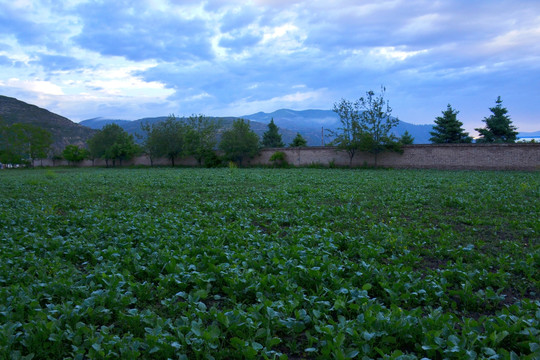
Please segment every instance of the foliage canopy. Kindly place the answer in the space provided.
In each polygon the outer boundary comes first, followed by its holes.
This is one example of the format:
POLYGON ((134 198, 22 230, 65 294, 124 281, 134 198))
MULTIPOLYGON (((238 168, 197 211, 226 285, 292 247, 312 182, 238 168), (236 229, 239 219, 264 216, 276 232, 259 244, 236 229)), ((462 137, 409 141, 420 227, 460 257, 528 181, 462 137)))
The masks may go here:
POLYGON ((241 165, 245 159, 253 157, 259 153, 259 138, 256 133, 251 130, 249 122, 243 119, 236 119, 233 123, 231 128, 223 132, 219 148, 224 152, 227 159, 234 161, 241 165))
POLYGON ((3 124, 0 119, 0 162, 7 163, 24 163, 31 164, 34 159, 41 158, 46 158, 53 142, 51 133, 49 131, 31 124, 20 123, 16 123, 9 125, 3 124))
POLYGON ((108 167, 108 164, 111 159, 114 167, 117 160, 121 163, 124 160, 132 158, 140 149, 135 143, 132 135, 128 133, 118 125, 113 123, 114 124, 107 124, 92 137, 88 141, 89 150, 91 158, 101 158, 105 160, 108 167))

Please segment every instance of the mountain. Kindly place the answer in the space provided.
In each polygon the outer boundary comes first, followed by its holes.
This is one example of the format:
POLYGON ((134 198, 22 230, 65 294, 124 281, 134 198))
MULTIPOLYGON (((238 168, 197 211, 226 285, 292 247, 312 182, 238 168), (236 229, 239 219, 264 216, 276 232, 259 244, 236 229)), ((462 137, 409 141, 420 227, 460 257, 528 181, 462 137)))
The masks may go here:
MULTIPOLYGON (((334 112, 330 110, 306 110, 298 111, 287 109, 281 109, 270 113, 259 112, 257 113, 243 116, 243 118, 261 122, 268 123, 273 118, 277 126, 281 128, 285 128, 294 132, 300 132, 308 141, 308 145, 322 145, 321 135, 324 134, 326 144, 331 140, 330 132, 326 130, 336 131, 340 126, 339 116, 334 112)), ((406 130, 410 133, 414 139, 415 144, 429 143, 430 134, 429 133, 432 129, 432 125, 418 125, 409 123, 399 120, 399 124, 394 128, 392 132, 395 136, 400 137, 406 130)))
POLYGON ((66 118, 34 105, 26 103, 17 99, 0 95, 0 117, 4 123, 10 124, 19 123, 31 124, 50 131, 53 137, 53 151, 57 153, 62 151, 66 145, 71 144, 81 146, 85 146, 86 140, 90 138, 96 131, 89 128, 73 122, 66 118))
POLYGON ((517 137, 521 139, 522 138, 540 138, 540 131, 537 131, 533 132, 519 132, 517 136, 517 137))
MULTIPOLYGON (((281 109, 271 113, 259 112, 254 114, 241 116, 241 117, 250 121, 251 129, 261 137, 268 130, 267 125, 272 118, 279 128, 284 144, 290 144, 298 132, 306 139, 309 146, 318 146, 329 143, 332 140, 331 131, 336 131, 340 126, 339 118, 336 113, 330 110, 305 110, 299 111, 287 109, 281 109), (324 142, 321 140, 324 135, 324 142)), ((81 121, 80 124, 94 129, 100 129, 104 126, 111 123, 116 123, 129 133, 134 135, 138 140, 143 134, 141 127, 141 123, 148 123, 152 124, 167 119, 166 116, 159 117, 145 118, 131 121, 127 120, 96 118, 81 121)), ((395 136, 399 137, 407 130, 415 139, 414 144, 429 143, 430 136, 429 132, 432 131, 432 125, 417 125, 399 121, 399 124, 392 131, 395 136)), ((222 130, 229 128, 237 117, 210 117, 210 119, 221 122, 222 130)))
MULTIPOLYGON (((126 120, 99 118, 95 118, 81 121, 80 124, 93 129, 99 129, 108 124, 114 123, 119 125, 127 132, 135 136, 135 140, 140 140, 144 134, 141 128, 141 125, 146 123, 153 124, 167 119, 167 116, 162 116, 160 117, 144 118, 132 121, 126 120)), ((234 120, 239 118, 233 117, 208 117, 213 121, 219 122, 221 129, 217 132, 220 132, 231 127, 234 120)), ((268 130, 267 124, 249 119, 246 120, 250 120, 250 126, 253 131, 262 138, 263 134, 268 130)), ((288 129, 282 128, 280 131, 284 143, 287 144, 291 143, 297 133, 288 129)))

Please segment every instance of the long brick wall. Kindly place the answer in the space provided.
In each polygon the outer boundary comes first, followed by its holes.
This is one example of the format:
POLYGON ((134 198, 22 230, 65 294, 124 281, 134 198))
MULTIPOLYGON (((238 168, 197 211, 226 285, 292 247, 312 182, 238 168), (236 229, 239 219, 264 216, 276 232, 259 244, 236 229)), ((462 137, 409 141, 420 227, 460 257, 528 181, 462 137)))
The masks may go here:
MULTIPOLYGON (((403 154, 395 153, 383 153, 378 155, 378 166, 393 168, 449 169, 494 170, 540 170, 540 144, 431 144, 429 145, 412 145, 404 146, 403 154)), ((327 166, 332 163, 338 166, 349 166, 349 159, 348 154, 333 147, 306 147, 304 148, 279 148, 263 149, 259 155, 248 162, 249 165, 269 164, 271 155, 277 151, 284 152, 288 163, 297 166, 305 166, 316 164, 327 166)), ((352 166, 374 165, 374 156, 368 153, 357 153, 353 159, 352 166)), ((125 162, 121 165, 150 165, 150 159, 144 155, 125 162)), ((53 161, 49 159, 35 160, 35 166, 51 166, 68 165, 66 161, 53 161)), ((175 164, 193 166, 197 165, 195 159, 189 157, 175 160, 175 164)), ((105 166, 105 162, 101 160, 91 161, 86 159, 78 166, 105 166)), ((170 161, 166 159, 154 159, 154 165, 169 165, 170 161)))

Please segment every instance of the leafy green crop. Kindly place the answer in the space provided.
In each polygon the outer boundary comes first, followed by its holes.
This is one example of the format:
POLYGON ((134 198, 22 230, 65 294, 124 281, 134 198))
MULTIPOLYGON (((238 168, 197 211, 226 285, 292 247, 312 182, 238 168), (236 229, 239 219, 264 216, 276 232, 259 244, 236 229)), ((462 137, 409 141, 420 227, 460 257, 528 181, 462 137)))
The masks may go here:
POLYGON ((459 172, 396 170, 257 169, 101 169, 0 171, 0 358, 5 359, 107 359, 111 358, 192 359, 376 359, 538 359, 540 355, 540 220, 540 178, 538 173, 510 172, 459 172))

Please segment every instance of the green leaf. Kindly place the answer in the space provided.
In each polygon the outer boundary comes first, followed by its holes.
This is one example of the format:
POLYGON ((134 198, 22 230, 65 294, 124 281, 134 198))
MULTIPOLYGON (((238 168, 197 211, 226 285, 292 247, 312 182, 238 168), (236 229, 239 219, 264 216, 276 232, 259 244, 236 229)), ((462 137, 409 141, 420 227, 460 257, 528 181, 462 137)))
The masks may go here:
POLYGON ((362 286, 362 290, 368 291, 372 289, 372 285, 369 283, 367 283, 362 286))

